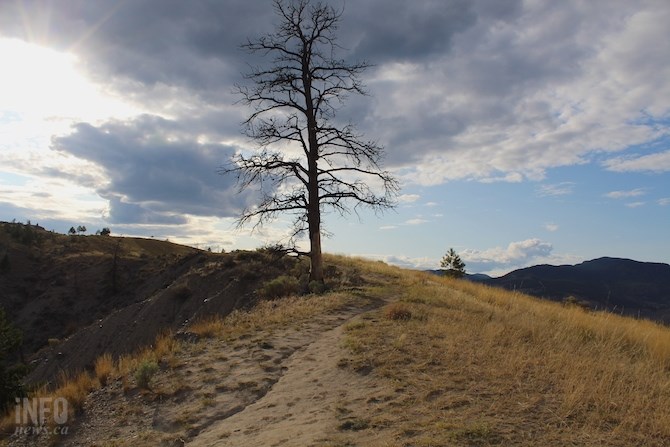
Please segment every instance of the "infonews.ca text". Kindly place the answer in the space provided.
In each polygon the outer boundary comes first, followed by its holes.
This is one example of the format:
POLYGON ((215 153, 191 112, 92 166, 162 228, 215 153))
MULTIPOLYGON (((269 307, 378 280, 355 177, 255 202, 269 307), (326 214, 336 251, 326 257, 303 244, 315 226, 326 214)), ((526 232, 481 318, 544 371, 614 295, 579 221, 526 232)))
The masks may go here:
POLYGON ((37 398, 15 398, 15 420, 16 426, 14 434, 19 435, 64 435, 68 434, 68 426, 66 425, 68 421, 68 402, 65 398, 59 397, 41 397, 37 398))

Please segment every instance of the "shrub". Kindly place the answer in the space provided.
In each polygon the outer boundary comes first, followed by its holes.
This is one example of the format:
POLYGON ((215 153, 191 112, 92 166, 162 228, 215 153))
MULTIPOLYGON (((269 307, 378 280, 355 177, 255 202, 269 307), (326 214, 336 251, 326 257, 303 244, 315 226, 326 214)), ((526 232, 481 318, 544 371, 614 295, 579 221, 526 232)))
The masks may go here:
POLYGON ((99 381, 102 386, 106 386, 107 382, 113 371, 114 367, 113 360, 111 354, 107 353, 100 357, 96 360, 94 368, 96 377, 99 381))
POLYGON ((87 396, 96 386, 95 381, 87 372, 83 372, 75 377, 69 377, 65 374, 61 375, 60 380, 61 386, 55 391, 55 395, 66 399, 71 410, 76 413, 82 411, 87 396))
POLYGON ((149 389, 151 380, 153 379, 154 375, 158 372, 159 368, 158 364, 155 361, 145 360, 140 363, 135 373, 135 377, 138 387, 145 389, 149 389))
POLYGON ((313 281, 309 282, 309 291, 310 293, 319 295, 325 293, 327 290, 327 286, 325 283, 318 281, 313 281))
POLYGON ((412 313, 408 307, 408 306, 402 303, 397 302, 389 305, 385 308, 384 312, 384 316, 389 319, 394 320, 401 320, 406 321, 412 319, 412 313))
POLYGON ((263 298, 272 299, 296 294, 300 291, 299 281, 294 277, 283 275, 268 282, 258 290, 258 294, 263 298))

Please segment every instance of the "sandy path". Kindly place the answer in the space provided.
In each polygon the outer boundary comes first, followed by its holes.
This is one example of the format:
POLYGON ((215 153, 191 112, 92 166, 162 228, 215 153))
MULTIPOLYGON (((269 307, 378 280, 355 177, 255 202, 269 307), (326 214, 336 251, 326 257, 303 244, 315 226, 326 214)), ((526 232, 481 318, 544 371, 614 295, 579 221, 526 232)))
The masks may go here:
POLYGON ((381 402, 387 402, 388 390, 381 390, 370 371, 356 372, 349 363, 350 351, 343 344, 348 322, 359 319, 374 319, 371 313, 387 300, 364 301, 332 312, 317 315, 305 321, 243 335, 233 340, 217 338, 188 342, 176 353, 172 367, 166 364, 153 380, 151 390, 124 389, 123 380, 119 378, 103 388, 93 392, 67 436, 56 440, 45 437, 22 437, 11 440, 10 445, 18 447, 56 445, 63 447, 110 445, 143 447, 148 446, 234 446, 238 447, 372 445, 368 436, 374 436, 373 430, 361 430, 352 415, 363 415, 382 410, 381 402))
POLYGON ((287 370, 275 385, 259 400, 248 406, 244 410, 213 424, 186 445, 191 446, 243 446, 247 447, 296 446, 320 445, 336 434, 342 421, 338 414, 344 406, 350 406, 355 403, 364 404, 376 390, 372 378, 338 367, 338 363, 346 354, 342 341, 344 324, 323 333, 312 343, 295 353, 285 365, 287 370))

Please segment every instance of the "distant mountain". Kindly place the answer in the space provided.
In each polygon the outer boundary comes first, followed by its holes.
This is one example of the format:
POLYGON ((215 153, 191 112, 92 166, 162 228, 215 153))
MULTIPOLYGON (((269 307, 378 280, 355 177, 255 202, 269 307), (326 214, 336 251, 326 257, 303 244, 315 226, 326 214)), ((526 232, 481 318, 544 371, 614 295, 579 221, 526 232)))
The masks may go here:
POLYGON ((604 257, 573 265, 540 265, 516 270, 501 277, 484 280, 477 278, 472 280, 495 286, 561 302, 569 296, 594 309, 604 309, 632 316, 648 318, 670 324, 670 264, 642 262, 627 259, 604 257))
POLYGON ((475 282, 485 282, 489 281, 493 279, 491 276, 484 274, 480 273, 472 274, 467 274, 466 272, 465 279, 475 282))

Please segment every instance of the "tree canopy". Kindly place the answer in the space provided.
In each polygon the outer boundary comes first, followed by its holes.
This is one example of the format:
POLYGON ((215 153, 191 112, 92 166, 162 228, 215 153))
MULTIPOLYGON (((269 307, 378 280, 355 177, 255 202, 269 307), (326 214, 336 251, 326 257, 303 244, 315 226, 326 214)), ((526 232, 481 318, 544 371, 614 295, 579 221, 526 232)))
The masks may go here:
POLYGON ((464 277, 465 273, 465 264, 458 255, 453 248, 450 248, 448 252, 445 254, 440 263, 441 268, 443 269, 446 275, 458 278, 464 277))

